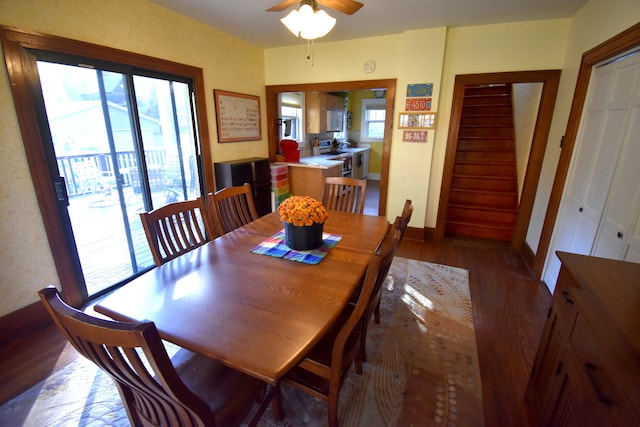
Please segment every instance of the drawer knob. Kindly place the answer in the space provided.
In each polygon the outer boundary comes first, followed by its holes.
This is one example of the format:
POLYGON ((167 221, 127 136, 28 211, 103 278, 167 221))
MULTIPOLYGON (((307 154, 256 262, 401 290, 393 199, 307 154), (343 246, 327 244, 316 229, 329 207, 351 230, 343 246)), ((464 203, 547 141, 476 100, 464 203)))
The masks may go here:
POLYGON ((617 232, 617 237, 620 239, 622 239, 624 235, 622 232, 617 232))

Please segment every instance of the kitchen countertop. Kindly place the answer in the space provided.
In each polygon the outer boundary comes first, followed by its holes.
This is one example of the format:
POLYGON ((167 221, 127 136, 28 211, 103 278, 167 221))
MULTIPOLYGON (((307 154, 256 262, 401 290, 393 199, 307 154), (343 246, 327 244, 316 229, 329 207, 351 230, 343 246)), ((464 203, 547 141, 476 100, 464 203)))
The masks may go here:
MULTIPOLYGON (((275 162, 278 164, 285 164, 289 166, 307 167, 314 168, 327 169, 341 165, 341 160, 335 160, 340 154, 331 155, 329 154, 321 154, 316 156, 311 156, 301 157, 299 162, 275 162)), ((367 150, 370 148, 345 148, 340 150, 345 152, 345 154, 353 154, 367 150)))

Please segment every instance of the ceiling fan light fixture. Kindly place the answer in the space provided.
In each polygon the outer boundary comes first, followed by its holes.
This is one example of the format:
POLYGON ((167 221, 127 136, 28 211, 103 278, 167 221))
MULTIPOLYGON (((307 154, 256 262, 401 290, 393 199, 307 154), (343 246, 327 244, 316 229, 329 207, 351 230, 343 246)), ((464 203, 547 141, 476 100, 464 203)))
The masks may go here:
POLYGON ((322 37, 329 33, 336 23, 336 19, 332 17, 323 10, 316 10, 308 4, 304 4, 297 10, 291 11, 288 15, 280 20, 295 36, 310 40, 322 37))

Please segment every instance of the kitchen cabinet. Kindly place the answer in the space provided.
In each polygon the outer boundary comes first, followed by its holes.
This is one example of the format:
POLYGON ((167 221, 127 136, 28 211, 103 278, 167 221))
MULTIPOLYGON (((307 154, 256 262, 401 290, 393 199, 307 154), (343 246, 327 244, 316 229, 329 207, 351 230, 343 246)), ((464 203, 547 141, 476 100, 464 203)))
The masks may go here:
POLYGON ((216 191, 226 187, 245 185, 243 183, 249 183, 252 188, 253 196, 256 209, 259 216, 265 215, 271 212, 271 171, 269 160, 265 158, 250 158, 231 161, 214 163, 214 168, 216 184, 216 191))
POLYGON ((359 179, 363 179, 368 177, 369 153, 371 149, 363 149, 354 152, 353 157, 353 177, 359 179))
POLYGON ((324 193, 324 185, 325 177, 330 176, 341 176, 341 169, 340 165, 328 168, 324 168, 303 166, 295 166, 289 165, 289 188, 292 195, 298 195, 302 196, 307 195, 321 201, 324 193))
POLYGON ((536 356, 525 396, 534 426, 565 426, 640 425, 640 330, 638 326, 637 302, 640 297, 640 264, 576 254, 558 252, 561 266, 551 307, 536 356))
POLYGON ((344 117, 345 106, 342 98, 338 96, 319 92, 306 92, 305 97, 306 127, 306 133, 317 134, 332 131, 341 131, 343 126, 343 121, 338 118, 341 114, 344 117), (329 112, 339 113, 338 115, 334 114, 326 114, 329 112), (331 120, 328 116, 332 117, 331 120))

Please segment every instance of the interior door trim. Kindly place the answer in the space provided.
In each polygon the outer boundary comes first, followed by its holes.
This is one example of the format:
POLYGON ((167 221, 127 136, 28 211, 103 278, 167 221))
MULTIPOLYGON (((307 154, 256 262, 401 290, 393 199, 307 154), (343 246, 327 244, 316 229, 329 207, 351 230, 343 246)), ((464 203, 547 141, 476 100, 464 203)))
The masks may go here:
POLYGON ((462 75, 457 75, 455 79, 451 113, 438 211, 435 237, 436 241, 440 241, 444 238, 450 190, 456 153, 461 114, 465 87, 471 85, 498 83, 544 83, 534 132, 526 169, 526 173, 521 194, 513 237, 511 243, 511 250, 517 253, 521 251, 524 244, 531 216, 546 147, 560 79, 561 70, 538 70, 534 71, 504 72, 462 75))
POLYGON ((267 130, 270 161, 275 161, 275 155, 278 149, 279 137, 279 128, 277 122, 279 115, 278 102, 279 94, 285 92, 327 92, 348 90, 352 91, 376 88, 386 88, 386 110, 385 127, 383 139, 379 205, 378 210, 378 215, 386 215, 391 146, 392 140, 394 108, 396 85, 396 79, 382 79, 380 80, 371 80, 302 84, 276 85, 266 86, 266 96, 267 130))
POLYGON ((591 75, 593 67, 603 62, 613 58, 640 45, 640 22, 582 54, 575 90, 564 137, 564 142, 558 163, 547 209, 536 254, 530 269, 535 278, 541 278, 555 225, 577 135, 591 75))

